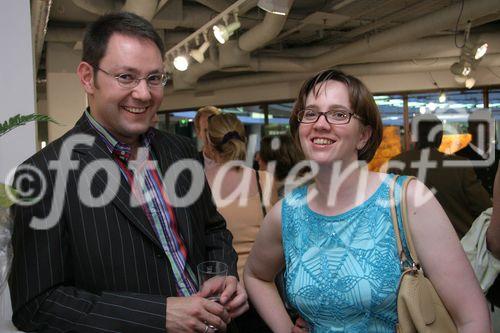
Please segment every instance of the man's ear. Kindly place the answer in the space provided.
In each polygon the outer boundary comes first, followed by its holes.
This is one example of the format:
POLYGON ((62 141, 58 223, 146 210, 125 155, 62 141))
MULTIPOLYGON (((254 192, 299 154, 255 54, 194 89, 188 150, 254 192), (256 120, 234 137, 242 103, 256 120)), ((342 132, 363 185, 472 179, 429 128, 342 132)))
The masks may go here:
POLYGON ((88 63, 84 61, 81 61, 77 68, 77 74, 83 87, 87 94, 93 94, 95 90, 94 72, 94 68, 88 63))
POLYGON ((361 133, 357 146, 356 145, 357 150, 360 150, 364 148, 368 140, 371 138, 372 134, 372 127, 368 125, 366 125, 361 129, 361 133))

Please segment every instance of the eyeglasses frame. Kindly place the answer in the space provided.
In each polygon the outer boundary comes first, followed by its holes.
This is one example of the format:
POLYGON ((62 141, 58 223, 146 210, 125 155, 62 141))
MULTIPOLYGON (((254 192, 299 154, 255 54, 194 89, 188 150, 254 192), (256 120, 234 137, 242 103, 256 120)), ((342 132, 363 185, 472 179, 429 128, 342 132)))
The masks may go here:
POLYGON ((132 82, 130 86, 125 86, 119 81, 120 75, 125 74, 127 73, 124 73, 114 74, 107 71, 98 66, 94 66, 96 69, 101 71, 107 75, 114 78, 117 82, 120 87, 127 89, 133 89, 138 86, 141 80, 145 80, 147 85, 149 89, 159 88, 160 87, 164 87, 168 81, 169 77, 166 73, 157 73, 162 75, 162 81, 159 85, 155 86, 150 84, 147 79, 152 75, 156 75, 154 74, 150 74, 144 77, 137 78, 132 82))
POLYGON ((353 117, 363 122, 363 118, 362 118, 353 112, 346 112, 349 116, 345 122, 338 123, 338 122, 334 123, 330 122, 327 117, 326 115, 332 111, 322 112, 318 112, 319 114, 315 121, 309 122, 303 122, 301 119, 300 115, 304 113, 307 110, 303 109, 297 113, 297 119, 299 123, 304 124, 313 124, 318 122, 321 116, 324 116, 327 123, 331 125, 344 125, 348 124, 353 117))

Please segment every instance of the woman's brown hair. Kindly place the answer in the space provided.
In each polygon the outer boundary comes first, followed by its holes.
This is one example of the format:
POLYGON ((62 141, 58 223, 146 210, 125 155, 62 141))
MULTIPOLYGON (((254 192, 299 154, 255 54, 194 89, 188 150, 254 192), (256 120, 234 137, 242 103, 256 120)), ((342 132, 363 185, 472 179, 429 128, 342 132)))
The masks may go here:
POLYGON ((307 97, 311 92, 317 95, 321 92, 323 84, 330 80, 340 82, 347 86, 352 112, 357 115, 365 126, 370 126, 372 130, 372 134, 370 138, 363 148, 358 151, 358 160, 364 160, 368 162, 372 159, 381 142, 382 138, 383 127, 379 111, 372 94, 368 89, 360 80, 355 77, 336 70, 325 70, 317 74, 305 81, 301 88, 297 99, 293 107, 289 121, 291 134, 298 148, 302 151, 298 131, 300 124, 298 120, 298 113, 305 108, 305 104, 307 97))

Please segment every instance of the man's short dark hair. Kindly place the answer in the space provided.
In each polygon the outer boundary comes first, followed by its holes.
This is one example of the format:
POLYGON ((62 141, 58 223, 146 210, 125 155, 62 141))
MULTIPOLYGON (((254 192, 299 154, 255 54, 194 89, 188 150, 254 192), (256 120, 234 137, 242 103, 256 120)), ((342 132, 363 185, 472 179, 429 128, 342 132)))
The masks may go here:
POLYGON ((138 38, 149 40, 155 43, 159 50, 163 59, 165 51, 163 41, 155 30, 151 23, 145 19, 135 14, 127 12, 118 12, 104 15, 99 18, 88 27, 85 33, 83 41, 83 49, 82 60, 95 67, 98 66, 101 60, 105 55, 110 37, 115 33, 138 38))

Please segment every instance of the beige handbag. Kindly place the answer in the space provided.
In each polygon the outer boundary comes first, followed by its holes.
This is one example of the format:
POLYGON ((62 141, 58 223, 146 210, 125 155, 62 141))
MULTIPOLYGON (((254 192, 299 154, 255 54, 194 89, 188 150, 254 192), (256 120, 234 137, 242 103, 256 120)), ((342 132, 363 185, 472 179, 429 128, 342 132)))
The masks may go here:
POLYGON ((395 202, 395 189, 397 181, 397 176, 396 176, 390 190, 391 213, 402 271, 398 290, 397 303, 398 323, 396 327, 396 331, 402 333, 424 332, 425 333, 437 332, 441 333, 458 332, 448 312, 434 288, 430 280, 426 278, 422 269, 415 251, 411 235, 408 224, 406 202, 406 191, 409 181, 415 177, 407 177, 404 181, 400 189, 401 195, 400 209, 403 229, 400 230, 397 217, 395 202), (406 253, 402 245, 402 237, 405 237, 407 246, 409 253, 406 253))

